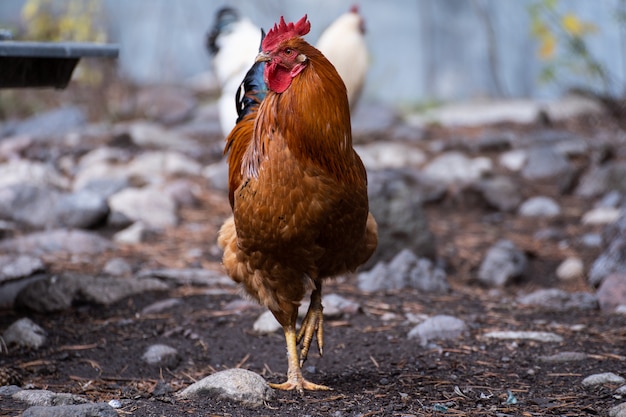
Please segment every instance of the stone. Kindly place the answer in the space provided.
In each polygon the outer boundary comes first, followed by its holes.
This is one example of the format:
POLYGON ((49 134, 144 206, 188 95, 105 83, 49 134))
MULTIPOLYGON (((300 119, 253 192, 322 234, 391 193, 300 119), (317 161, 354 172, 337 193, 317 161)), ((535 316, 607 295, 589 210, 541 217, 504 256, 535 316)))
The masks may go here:
POLYGON ((470 158, 458 151, 449 151, 437 156, 424 166, 423 173, 433 179, 448 185, 455 184, 466 184, 475 182, 490 173, 493 169, 491 160, 485 157, 470 158))
POLYGON ((559 280, 566 281, 572 281, 583 277, 584 273, 584 266, 583 262, 580 258, 576 257, 568 257, 558 266, 556 271, 556 275, 559 280))
POLYGON ((88 400, 80 396, 66 393, 56 393, 48 390, 38 389, 29 390, 21 390, 12 395, 13 399, 25 402, 30 405, 36 406, 49 407, 71 405, 84 404, 88 403, 88 400))
POLYGON ((271 311, 268 310, 261 314, 253 324, 253 330, 260 334, 268 334, 273 333, 283 328, 274 316, 271 311))
POLYGON ((565 156, 555 150, 553 146, 542 145, 529 148, 527 152, 527 158, 526 163, 521 173, 524 178, 530 181, 553 178, 563 175, 572 169, 571 165, 565 156))
POLYGON ((33 186, 48 187, 49 186, 60 189, 67 189, 70 185, 70 181, 55 169, 52 165, 41 162, 18 159, 13 159, 5 163, 0 163, 0 187, 19 184, 28 184, 33 186))
POLYGON ((612 273, 603 280, 598 289, 596 294, 601 310, 609 312, 615 311, 618 306, 622 305, 626 305, 626 273, 612 273))
POLYGON ((606 372, 604 373, 592 374, 583 379, 582 384, 583 386, 588 387, 605 384, 624 384, 626 381, 626 379, 612 372, 606 372))
POLYGON ((531 217, 554 217, 561 214, 561 209, 558 203, 552 198, 544 196, 536 196, 528 199, 522 203, 517 212, 522 216, 531 217))
POLYGON ((146 118, 168 125, 178 124, 191 118, 197 106, 197 101, 191 93, 187 89, 171 86, 160 86, 143 89, 137 94, 136 103, 139 113, 144 115, 146 118))
POLYGON ((148 364, 162 367, 170 369, 174 369, 180 362, 181 358, 178 352, 175 348, 162 344, 156 344, 148 347, 141 359, 148 364))
POLYGON ((262 406, 266 402, 270 400, 274 395, 274 391, 261 376, 253 372, 244 369, 236 368, 215 373, 189 386, 179 393, 179 397, 186 398, 197 397, 203 395, 216 396, 240 402, 246 405, 256 407, 262 406))
POLYGON ((202 171, 202 167, 199 163, 179 152, 173 151, 146 151, 137 156, 128 164, 127 168, 128 176, 136 178, 141 178, 147 183, 162 183, 167 176, 184 175, 200 175, 202 171))
POLYGON ((585 360, 589 358, 589 355, 583 352, 560 352, 553 355, 543 356, 539 356, 538 359, 540 362, 551 363, 560 363, 577 362, 585 360))
POLYGON ((13 323, 6 329, 2 335, 3 342, 9 345, 15 345, 28 348, 37 349, 43 346, 46 341, 46 331, 36 324, 31 320, 27 318, 22 318, 13 323))
POLYGON ((374 142, 368 144, 355 146, 355 149, 361 158, 365 166, 369 170, 377 170, 390 168, 417 167, 421 166, 426 160, 426 155, 417 147, 402 143, 386 142, 374 142))
POLYGON ((109 213, 109 207, 106 199, 99 195, 88 190, 82 190, 74 193, 61 196, 58 200, 55 210, 55 215, 57 219, 57 225, 63 227, 88 229, 96 226, 104 222, 109 213))
POLYGON ((582 224, 587 225, 600 225, 609 224, 617 221, 621 214, 621 210, 619 208, 607 207, 597 207, 585 213, 582 218, 582 224))
POLYGON ((74 106, 65 106, 39 113, 18 123, 12 129, 11 134, 16 135, 30 136, 36 139, 45 139, 62 138, 67 134, 85 125, 87 118, 85 112, 81 108, 74 106))
POLYGON ((563 341, 563 338, 559 335, 550 332, 528 331, 494 331, 483 334, 483 336, 487 338, 497 339, 504 340, 531 340, 541 342, 555 342, 559 343, 563 341))
POLYGON ((376 265, 372 270, 359 273, 357 277, 358 286, 361 291, 370 292, 397 290, 405 288, 416 288, 425 292, 442 293, 446 292, 449 288, 446 275, 444 271, 433 264, 429 259, 423 258, 418 258, 414 253, 407 249, 404 249, 397 254, 392 261, 387 264, 382 262, 376 265))
POLYGON ((4 282, 30 276, 45 269, 44 263, 40 258, 27 255, 19 255, 15 256, 5 255, 0 255, 0 284, 4 282))
MULTIPOLYGON (((610 417, 626 417, 626 402, 617 405, 613 407, 609 410, 608 415, 610 417)), ((626 391, 625 389, 623 393, 617 393, 623 395, 626 391)))
POLYGON ((57 217, 55 210, 57 203, 61 197, 61 193, 55 189, 32 185, 27 184, 16 184, 0 188, 0 218, 12 221, 34 228, 58 227, 57 217))
POLYGON ((103 268, 103 273, 114 276, 128 276, 132 274, 132 268, 126 260, 122 258, 114 258, 107 261, 103 268))
POLYGON ((598 309, 598 298, 593 294, 582 292, 569 293, 560 289, 553 288, 547 289, 539 289, 529 294, 518 297, 517 302, 524 305, 538 306, 551 311, 584 310, 590 311, 598 309))
POLYGON ((495 176, 495 177, 479 181, 475 186, 482 194, 489 206, 493 207, 500 211, 507 212, 513 211, 518 207, 522 200, 518 185, 510 178, 506 176, 495 176))
POLYGON ((149 228, 141 220, 133 223, 128 227, 114 234, 113 241, 117 243, 130 244, 137 244, 143 242, 145 236, 148 232, 149 228))
POLYGON ((518 249, 514 243, 508 240, 500 240, 489 249, 482 261, 477 275, 480 282, 489 286, 501 287, 511 283, 515 279, 521 276, 525 271, 527 264, 527 260, 526 256, 522 251, 518 249))
POLYGON ((178 223, 178 218, 176 212, 176 205, 172 198, 166 195, 160 190, 156 188, 149 187, 147 188, 127 188, 115 194, 109 198, 109 205, 111 210, 120 212, 134 221, 142 221, 147 227, 162 228, 174 226, 178 223))
POLYGON ((589 270, 588 279, 589 284, 594 287, 598 287, 606 277, 613 273, 626 273, 626 236, 622 235, 617 236, 608 240, 608 246, 596 259, 589 270))
POLYGON ((20 415, 23 417, 118 417, 117 411, 107 403, 89 403, 85 404, 50 406, 34 406, 27 409, 20 415))
POLYGON ((502 153, 499 158, 499 164, 509 170, 515 172, 521 171, 527 161, 528 155, 526 150, 519 149, 515 149, 502 153))
POLYGON ((0 241, 0 252, 37 255, 57 253, 74 254, 98 254, 112 247, 111 242, 95 233, 78 230, 56 229, 52 230, 32 233, 17 237, 0 241))
POLYGON ((455 317, 447 315, 437 315, 427 319, 410 330, 407 337, 410 339, 418 338, 422 346, 426 346, 431 340, 446 340, 455 339, 468 332, 468 328, 464 321, 455 317))

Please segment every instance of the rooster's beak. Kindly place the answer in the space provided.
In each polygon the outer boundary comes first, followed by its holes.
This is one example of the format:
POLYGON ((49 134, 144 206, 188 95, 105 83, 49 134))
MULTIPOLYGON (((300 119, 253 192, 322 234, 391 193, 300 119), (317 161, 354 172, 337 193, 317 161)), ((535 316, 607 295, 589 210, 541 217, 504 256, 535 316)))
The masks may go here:
POLYGON ((260 52, 257 56, 256 55, 255 62, 267 62, 271 60, 271 59, 270 55, 264 52, 260 52))

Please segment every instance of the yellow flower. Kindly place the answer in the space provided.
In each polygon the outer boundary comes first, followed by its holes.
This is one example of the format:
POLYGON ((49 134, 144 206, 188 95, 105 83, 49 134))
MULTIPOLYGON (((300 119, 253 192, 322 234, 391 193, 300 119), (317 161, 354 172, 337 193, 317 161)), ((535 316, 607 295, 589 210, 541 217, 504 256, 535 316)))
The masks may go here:
POLYGON ((550 33, 542 36, 540 45, 539 50, 539 56, 543 59, 550 59, 554 55, 556 47, 556 40, 553 35, 550 33))
POLYGON ((587 33, 594 32, 596 29, 595 25, 581 21, 578 17, 571 13, 567 13, 562 17, 561 22, 563 28, 569 35, 574 36, 581 36, 587 33))

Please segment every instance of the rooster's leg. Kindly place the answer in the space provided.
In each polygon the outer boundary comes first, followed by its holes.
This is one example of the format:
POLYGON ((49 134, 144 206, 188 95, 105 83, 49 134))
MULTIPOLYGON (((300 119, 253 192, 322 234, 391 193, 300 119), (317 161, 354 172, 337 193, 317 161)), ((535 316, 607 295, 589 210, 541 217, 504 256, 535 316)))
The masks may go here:
POLYGON ((288 364, 287 381, 280 384, 271 383, 270 386, 275 389, 286 390, 293 390, 295 389, 302 393, 305 390, 330 390, 331 388, 321 385, 315 384, 304 379, 298 357, 295 326, 297 315, 297 309, 295 309, 295 313, 288 323, 284 324, 283 325, 284 332, 287 346, 288 364))
POLYGON ((302 345, 300 355, 300 367, 306 361, 311 343, 315 334, 320 355, 323 355, 323 317, 322 294, 322 285, 320 280, 316 284, 316 288, 312 291, 310 305, 297 336, 297 343, 302 342, 302 345))

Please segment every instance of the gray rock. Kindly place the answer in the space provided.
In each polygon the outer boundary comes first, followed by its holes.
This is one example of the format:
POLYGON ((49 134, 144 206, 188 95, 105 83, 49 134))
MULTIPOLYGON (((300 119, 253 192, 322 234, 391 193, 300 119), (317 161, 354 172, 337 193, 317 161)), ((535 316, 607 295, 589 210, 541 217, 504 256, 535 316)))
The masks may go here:
POLYGON ((530 148, 527 152, 527 158, 526 163, 522 171, 522 176, 528 180, 537 180, 551 178, 555 178, 568 172, 572 169, 571 165, 565 156, 555 150, 553 146, 537 146, 530 148))
POLYGON ((517 302, 524 305, 529 305, 541 307, 548 310, 555 311, 580 310, 596 310, 598 307, 598 298, 592 294, 584 292, 569 293, 560 289, 553 288, 551 289, 543 289, 537 290, 529 294, 518 297, 517 302))
POLYGON ((456 339, 467 332, 468 328, 464 321, 455 317, 446 315, 437 315, 427 319, 410 330, 408 334, 409 339, 418 338, 422 346, 426 346, 430 341, 437 340, 445 340, 456 339))
POLYGON ((141 278, 148 277, 155 277, 163 280, 170 281, 178 285, 186 285, 225 286, 231 287, 236 285, 234 281, 227 276, 222 271, 218 271, 206 269, 196 269, 190 268, 188 269, 165 269, 147 270, 141 271, 137 276, 141 278))
POLYGON ((555 342, 559 343, 563 341, 563 338, 559 335, 550 332, 528 331, 494 331, 483 334, 483 336, 487 338, 497 339, 504 340, 531 340, 541 342, 555 342))
POLYGON ((621 210, 619 208, 609 207, 597 207, 592 209, 584 214, 581 220, 583 225, 604 225, 612 223, 618 220, 621 214, 621 210))
POLYGON ((109 212, 109 207, 105 198, 97 194, 87 190, 83 190, 71 194, 63 195, 57 202, 55 213, 57 220, 59 226, 70 228, 90 228, 104 222, 109 212))
POLYGON ((10 325, 3 333, 2 338, 7 345, 15 345, 35 349, 40 348, 46 341, 46 331, 36 324, 31 320, 27 318, 22 318, 10 325))
POLYGON ((589 355, 583 352, 560 352, 553 355, 543 356, 539 356, 538 359, 540 362, 551 363, 560 363, 577 362, 585 360, 589 358, 589 355))
POLYGON ((271 311, 268 310, 261 314, 253 324, 253 330, 258 333, 263 334, 268 334, 273 333, 283 328, 274 316, 271 311))
POLYGON ((57 393, 47 390, 22 390, 12 395, 12 397, 16 400, 22 401, 30 405, 36 406, 49 407, 83 404, 88 403, 88 400, 80 396, 64 393, 57 393))
POLYGON ((196 397, 205 394, 212 396, 222 397, 237 401, 250 406, 261 406, 272 398, 274 393, 265 380, 259 375, 253 372, 246 370, 245 369, 231 369, 215 373, 189 386, 179 393, 179 397, 186 398, 196 397))
POLYGON ((148 347, 141 359, 148 364, 166 368, 173 369, 180 363, 181 357, 176 349, 167 345, 161 344, 156 344, 148 347))
POLYGON ((507 212, 513 211, 518 207, 522 200, 520 189, 509 177, 503 176, 497 176, 495 177, 479 181, 475 186, 482 194, 488 204, 500 211, 507 212))
POLYGON ((159 280, 151 278, 118 278, 105 276, 99 277, 67 273, 62 275, 55 275, 35 282, 25 287, 18 295, 16 299, 16 305, 39 312, 47 312, 60 311, 68 308, 75 302, 87 302, 108 305, 135 294, 139 294, 148 291, 161 291, 169 288, 166 284, 159 280))
POLYGON ((118 412, 107 403, 87 403, 89 404, 63 405, 50 407, 42 406, 36 406, 28 408, 22 413, 21 417, 118 417, 118 412))
POLYGON ((45 139, 62 138, 67 134, 85 125, 87 118, 85 113, 82 109, 72 106, 66 106, 40 113, 16 124, 10 133, 16 136, 20 135, 29 136, 38 139, 45 139))
POLYGON ((601 283, 596 294, 601 309, 608 312, 613 312, 621 305, 626 305, 626 273, 614 273, 607 276, 601 283))
POLYGON ((419 148, 404 143, 375 142, 354 147, 361 158, 367 170, 377 170, 391 168, 414 167, 418 167, 424 163, 426 159, 426 155, 419 148))
POLYGON ((197 162, 179 152, 173 151, 146 151, 137 156, 130 162, 126 168, 129 176, 135 178, 141 178, 147 183, 158 183, 163 182, 164 177, 176 175, 200 175, 202 171, 202 166, 197 162))
POLYGON ((12 221, 35 228, 43 228, 57 225, 57 217, 55 210, 57 203, 61 196, 60 192, 50 188, 25 184, 18 184, 6 187, 0 189, 0 218, 12 221))
MULTIPOLYGON (((150 229, 141 221, 136 221, 129 226, 122 230, 114 234, 113 241, 118 243, 135 244, 143 242, 144 239, 150 229)), ((126 217, 124 214, 119 213, 121 216, 126 217)), ((115 212, 112 214, 116 214, 115 212)))
POLYGON ((111 196, 116 193, 130 186, 130 181, 126 178, 104 178, 100 179, 94 179, 85 183, 83 187, 78 191, 88 191, 93 193, 97 195, 106 200, 111 196))
POLYGON ((178 305, 182 304, 181 300, 177 298, 170 298, 158 301, 151 304, 143 308, 141 312, 142 315, 158 314, 170 309, 178 305))
POLYGON ((228 191, 228 172, 229 168, 227 163, 225 159, 219 161, 212 164, 207 165, 202 172, 203 177, 207 178, 212 188, 223 191, 228 191))
POLYGON ((584 264, 581 258, 575 257, 568 257, 559 265, 556 271, 556 275, 559 280, 564 281, 572 281, 583 277, 584 273, 584 264))
POLYGON ((434 259, 436 255, 436 249, 434 236, 428 227, 428 223, 422 207, 423 202, 434 198, 441 197, 445 191, 445 187, 432 186, 432 182, 423 181, 418 177, 402 171, 393 170, 371 172, 368 177, 369 207, 378 224, 378 246, 372 258, 365 264, 364 269, 368 269, 381 261, 388 262, 403 249, 409 249, 418 256, 434 259))
POLYGON ((501 287, 510 283, 524 273, 527 265, 527 260, 526 256, 522 251, 518 249, 514 243, 508 240, 500 240, 489 249, 479 268, 478 274, 478 278, 480 282, 489 286, 501 287))
POLYGON ((37 272, 42 272, 45 268, 43 262, 40 258, 27 255, 19 255, 15 256, 7 255, 0 255, 0 284, 4 282, 30 276, 37 272))
POLYGON ((520 171, 526 163, 528 156, 527 151, 522 149, 515 149, 510 151, 502 153, 499 159, 499 164, 511 171, 516 172, 520 171))
POLYGON ((132 274, 132 268, 128 262, 122 258, 113 258, 108 261, 104 266, 103 271, 106 274, 114 276, 128 276, 132 274))
POLYGON ((74 254, 95 254, 100 253, 112 247, 111 242, 104 238, 94 233, 77 230, 58 229, 48 231, 38 232, 0 241, 0 251, 7 253, 16 253, 38 255, 57 253, 74 254))
POLYGON ((372 292, 394 290, 405 288, 416 288, 422 291, 439 293, 446 292, 449 288, 445 272, 436 266, 429 260, 425 258, 418 258, 409 249, 403 249, 388 265, 382 262, 376 265, 372 270, 363 272, 358 274, 357 278, 359 289, 366 292, 372 292))
POLYGON ((522 203, 518 211, 521 216, 534 217, 551 217, 558 216, 561 212, 560 206, 558 204, 555 200, 549 197, 541 196, 536 196, 530 198, 522 203))
POLYGON ((611 191, 618 191, 622 193, 626 193, 626 181, 623 180, 626 178, 626 161, 617 161, 615 162, 609 162, 605 165, 599 166, 594 166, 583 175, 578 186, 575 191, 576 195, 583 197, 593 198, 611 191))
POLYGON ((0 187, 19 184, 26 184, 43 187, 55 187, 61 189, 69 189, 70 181, 56 170, 52 165, 41 162, 32 161, 17 159, 12 159, 5 163, 0 164, 0 187))
POLYGON ((610 241, 607 248, 605 249, 593 263, 590 269, 588 279, 589 283, 594 287, 599 286, 606 277, 613 273, 626 273, 626 236, 619 236, 610 241))
POLYGON ((172 198, 166 195, 158 188, 127 188, 115 194, 109 198, 109 205, 111 210, 120 212, 129 218, 134 221, 140 221, 149 227, 163 228, 170 226, 175 226, 178 222, 176 211, 176 205, 172 198))
POLYGON ((324 309, 323 311, 324 317, 331 318, 339 318, 345 315, 352 315, 357 313, 361 308, 360 304, 337 294, 331 293, 323 296, 322 301, 324 309))
POLYGON ((607 372, 605 373, 593 374, 583 379, 582 385, 588 387, 605 384, 624 384, 626 381, 626 379, 612 372, 607 372))
POLYGON ((622 402, 624 403, 619 404, 616 406, 612 407, 609 411, 608 416, 611 417, 626 417, 626 402, 622 402))
POLYGON ((484 157, 471 158, 460 152, 456 151, 450 151, 437 156, 426 165, 423 169, 424 174, 433 179, 448 185, 455 184, 467 184, 472 183, 480 179, 493 170, 491 159, 484 157))
POLYGON ((146 148, 156 147, 190 153, 201 153, 202 149, 196 142, 181 134, 164 128, 154 123, 142 121, 140 122, 135 122, 126 127, 128 133, 135 144, 141 147, 148 147, 146 148))

